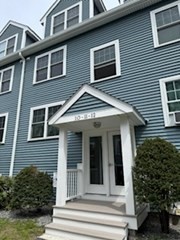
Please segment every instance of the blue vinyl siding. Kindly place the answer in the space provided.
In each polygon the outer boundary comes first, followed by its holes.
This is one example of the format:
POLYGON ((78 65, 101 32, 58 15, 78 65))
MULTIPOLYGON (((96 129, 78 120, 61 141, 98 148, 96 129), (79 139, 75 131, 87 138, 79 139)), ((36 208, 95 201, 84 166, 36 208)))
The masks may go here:
POLYGON ((76 102, 75 102, 73 106, 72 105, 70 109, 63 115, 65 116, 70 115, 76 113, 76 114, 81 113, 93 111, 105 109, 106 109, 111 106, 110 105, 90 95, 86 93, 76 102))
POLYGON ((58 13, 59 12, 60 12, 81 1, 82 1, 82 21, 88 18, 89 18, 89 0, 83 1, 85 0, 71 0, 69 1, 65 0, 61 0, 57 6, 51 11, 47 17, 46 21, 45 30, 45 37, 49 36, 51 32, 51 26, 52 16, 58 13))
POLYGON ((20 28, 10 24, 0 37, 0 41, 2 41, 16 34, 18 34, 17 41, 17 50, 21 49, 22 38, 23 34, 23 29, 20 28))
POLYGON ((27 46, 36 42, 36 41, 26 34, 26 41, 25 46, 27 46))
MULTIPOLYGON (((50 172, 56 171, 57 163, 58 139, 27 142, 28 135, 30 108, 43 105, 57 102, 69 99, 82 85, 86 83, 134 106, 142 115, 148 121, 146 126, 136 128, 136 136, 137 144, 140 144, 146 138, 160 136, 174 143, 180 149, 180 127, 165 128, 164 123, 161 100, 159 83, 159 79, 180 74, 180 59, 179 42, 155 49, 153 43, 150 15, 150 11, 162 6, 163 2, 113 22, 67 41, 54 48, 67 44, 67 72, 66 76, 34 85, 33 84, 33 73, 35 56, 31 56, 27 62, 25 76, 20 123, 19 128, 14 174, 24 167, 32 164, 37 166, 42 170, 50 172), (90 49, 117 39, 119 39, 120 49, 121 76, 108 80, 90 83, 90 49)), ((82 156, 82 139, 81 134, 71 133, 68 138, 68 167, 74 168, 78 162, 81 162, 82 156)), ((90 110, 90 105, 97 108, 106 107, 106 104, 85 94, 70 111, 77 112, 81 111, 85 112, 90 110), (90 104, 86 103, 91 100, 90 104)), ((16 93, 19 85, 17 84, 17 89, 12 88, 14 92, 6 95, 13 96, 9 104, 15 112, 12 101, 16 101, 16 93)), ((12 133, 8 133, 11 140, 12 142, 12 133)), ((16 72, 18 80, 19 73, 16 72)), ((12 132, 11 127, 7 129, 12 132)), ((10 153, 6 151, 5 155, 10 153)), ((12 128, 15 125, 11 124, 12 128)), ((166 1, 168 3, 173 1, 166 1)))
POLYGON ((0 113, 4 113, 8 112, 9 113, 7 125, 7 131, 6 135, 5 144, 1 145, 0 146, 0 173, 4 175, 9 175, 10 164, 11 160, 12 149, 14 133, 16 117, 16 113, 18 98, 19 93, 20 75, 21 69, 21 65, 18 61, 18 63, 14 63, 15 68, 14 71, 14 77, 13 81, 12 92, 11 92, 4 94, 0 94, 0 113))

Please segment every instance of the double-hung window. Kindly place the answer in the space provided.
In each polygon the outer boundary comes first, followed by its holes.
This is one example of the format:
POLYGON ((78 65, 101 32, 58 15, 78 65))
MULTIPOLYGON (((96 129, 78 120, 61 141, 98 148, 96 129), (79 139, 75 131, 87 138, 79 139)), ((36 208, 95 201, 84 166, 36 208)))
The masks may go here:
POLYGON ((68 8, 63 11, 52 16, 52 21, 51 34, 54 34, 70 27, 82 21, 82 2, 80 2, 68 8))
POLYGON ((16 48, 17 36, 16 34, 15 36, 13 36, 5 40, 0 42, 0 58, 1 58, 9 54, 14 52, 16 48))
POLYGON ((177 76, 165 78, 160 80, 160 86, 162 102, 164 116, 165 126, 172 126, 176 125, 175 113, 180 112, 180 75, 177 75, 177 76))
POLYGON ((66 74, 66 46, 59 48, 36 57, 35 62, 35 68, 34 79, 34 83, 38 83, 44 81, 58 77, 63 76, 66 74))
POLYGON ((151 19, 153 35, 154 42, 154 46, 156 47, 164 45, 175 42, 180 41, 180 1, 177 1, 162 7, 151 12, 151 19))
POLYGON ((28 140, 37 140, 53 138, 58 136, 59 134, 59 130, 53 126, 49 125, 48 122, 51 117, 58 111, 64 102, 60 102, 58 103, 40 106, 38 107, 32 108, 30 114, 30 120, 29 131, 28 140))
POLYGON ((7 68, 3 70, 0 70, 0 94, 3 93, 5 93, 11 91, 12 87, 12 83, 13 77, 14 67, 9 67, 11 68, 7 68))
POLYGON ((100 80, 105 80, 111 78, 113 78, 120 75, 120 58, 119 41, 117 40, 105 44, 91 49, 91 82, 94 82, 100 80))
POLYGON ((6 135, 7 127, 8 113, 3 113, 5 114, 0 114, 0 144, 4 144, 5 143, 5 139, 6 135))

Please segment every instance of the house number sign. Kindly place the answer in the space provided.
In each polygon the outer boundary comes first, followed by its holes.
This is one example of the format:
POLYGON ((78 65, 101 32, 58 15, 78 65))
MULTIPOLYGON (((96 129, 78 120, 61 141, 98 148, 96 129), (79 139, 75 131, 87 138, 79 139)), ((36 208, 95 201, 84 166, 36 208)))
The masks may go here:
POLYGON ((90 119, 92 119, 96 117, 96 113, 94 112, 90 113, 89 113, 78 115, 75 116, 75 121, 85 120, 90 119))

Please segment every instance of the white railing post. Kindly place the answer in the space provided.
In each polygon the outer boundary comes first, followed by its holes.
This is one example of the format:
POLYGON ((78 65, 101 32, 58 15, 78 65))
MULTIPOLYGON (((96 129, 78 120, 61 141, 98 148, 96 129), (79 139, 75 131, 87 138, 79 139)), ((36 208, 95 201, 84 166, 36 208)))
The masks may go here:
POLYGON ((83 165, 84 164, 81 163, 77 164, 78 173, 77 178, 77 192, 79 196, 82 196, 83 194, 83 165))

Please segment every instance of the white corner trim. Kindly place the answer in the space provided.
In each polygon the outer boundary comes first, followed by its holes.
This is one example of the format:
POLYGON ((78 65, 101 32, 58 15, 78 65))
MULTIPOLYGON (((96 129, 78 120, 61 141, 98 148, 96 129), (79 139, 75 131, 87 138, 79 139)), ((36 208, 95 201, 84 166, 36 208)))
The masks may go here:
POLYGON ((11 177, 13 176, 14 164, 15 159, 15 155, 17 143, 18 132, 19 126, 20 116, 21 106, 23 90, 24 82, 25 69, 26 61, 25 59, 22 59, 22 64, 21 75, 19 91, 18 103, 17 105, 16 118, 14 134, 13 143, 11 158, 11 162, 10 166, 9 175, 11 177))
POLYGON ((35 57, 34 66, 34 72, 33 81, 33 85, 42 83, 43 82, 44 82, 62 77, 66 75, 67 53, 67 45, 65 45, 63 46, 44 53, 35 57), (53 77, 50 77, 51 58, 51 54, 58 51, 62 50, 63 50, 63 73, 61 75, 53 77), (48 67, 47 75, 47 79, 46 79, 36 82, 36 78, 37 64, 39 58, 43 57, 44 56, 48 56, 48 64, 47 69, 48 67))
POLYGON ((180 15, 180 0, 177 1, 173 2, 164 6, 154 10, 150 12, 151 23, 152 31, 154 46, 155 48, 167 45, 173 43, 180 41, 180 38, 178 39, 163 43, 164 44, 159 44, 158 35, 156 19, 155 15, 159 12, 163 11, 169 8, 176 6, 178 6, 179 12, 180 15))
POLYGON ((89 0, 89 18, 95 17, 94 16, 94 5, 93 1, 95 0, 89 0))
POLYGON ((9 113, 2 113, 1 115, 0 113, 0 117, 5 117, 5 122, 3 134, 2 142, 0 142, 0 144, 4 144, 5 142, 7 131, 7 126, 9 113))
POLYGON ((120 58, 120 52, 119 39, 112 41, 102 45, 95 47, 91 49, 90 50, 90 69, 91 83, 97 82, 110 79, 114 78, 121 75, 121 71, 120 58), (115 47, 115 51, 116 67, 116 74, 112 76, 105 78, 97 80, 95 80, 94 73, 94 52, 101 49, 111 46, 114 45, 115 47))
POLYGON ((160 87, 161 99, 163 112, 165 127, 167 127, 171 126, 169 119, 169 112, 167 103, 168 101, 166 92, 166 88, 165 83, 168 82, 180 80, 180 75, 176 75, 174 76, 160 79, 159 81, 160 87))

